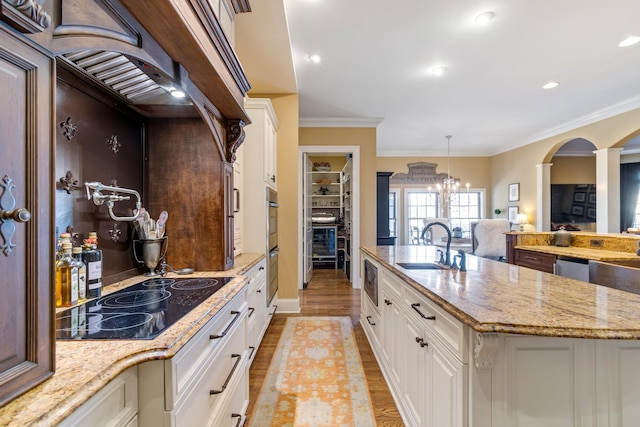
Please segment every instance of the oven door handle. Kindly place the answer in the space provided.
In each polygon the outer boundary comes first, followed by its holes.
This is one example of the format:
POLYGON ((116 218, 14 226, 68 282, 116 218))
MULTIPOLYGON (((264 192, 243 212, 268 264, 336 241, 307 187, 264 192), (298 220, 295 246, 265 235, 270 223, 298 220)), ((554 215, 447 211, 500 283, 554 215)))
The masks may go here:
POLYGON ((269 254, 269 257, 273 257, 279 254, 279 249, 275 248, 277 249, 272 250, 269 254))

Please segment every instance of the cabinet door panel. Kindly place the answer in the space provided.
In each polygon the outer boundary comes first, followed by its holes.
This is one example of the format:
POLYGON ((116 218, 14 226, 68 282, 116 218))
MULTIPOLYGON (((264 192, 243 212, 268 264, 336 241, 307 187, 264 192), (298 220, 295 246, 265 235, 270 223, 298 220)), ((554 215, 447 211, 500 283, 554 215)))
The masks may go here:
POLYGON ((454 358, 446 353, 440 350, 439 346, 434 343, 430 348, 431 356, 429 359, 431 366, 431 382, 432 410, 429 416, 432 422, 428 425, 440 427, 460 427, 464 426, 463 416, 464 412, 465 387, 464 384, 466 365, 462 364, 454 358))
POLYGON ((20 393, 51 375, 53 368, 53 283, 52 259, 53 235, 51 228, 53 180, 51 160, 52 147, 53 75, 53 59, 17 39, 5 28, 0 27, 0 87, 5 107, 0 115, 0 138, 3 148, 0 158, 0 201, 4 212, 22 208, 28 209, 31 219, 24 223, 8 219, 0 220, 0 279, 0 404, 20 393))

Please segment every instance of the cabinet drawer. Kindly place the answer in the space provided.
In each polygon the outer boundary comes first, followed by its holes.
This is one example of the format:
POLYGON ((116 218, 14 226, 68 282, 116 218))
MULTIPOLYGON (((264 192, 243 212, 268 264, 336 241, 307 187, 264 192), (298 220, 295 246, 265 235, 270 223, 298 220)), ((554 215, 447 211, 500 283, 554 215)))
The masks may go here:
POLYGON ((97 427, 104 426, 114 427, 121 426, 137 426, 138 399, 137 378, 137 368, 133 367, 118 376, 97 393, 87 402, 61 423, 60 427, 83 426, 93 426, 97 427))
POLYGON ((363 323, 363 327, 370 332, 370 339, 374 340, 376 346, 380 346, 381 332, 381 327, 380 316, 378 312, 374 307, 372 302, 366 294, 362 294, 361 320, 363 323))
POLYGON ((519 266, 526 267, 549 273, 554 273, 554 266, 556 259, 556 255, 520 249, 515 249, 515 264, 519 266))
POLYGON ((238 379, 245 375, 248 354, 246 350, 244 317, 241 322, 234 324, 226 337, 220 352, 208 362, 205 369, 199 377, 197 383, 177 402, 174 419, 172 425, 179 427, 184 426, 207 426, 209 421, 219 410, 221 404, 230 398, 239 383, 238 379))
POLYGON ((386 269, 382 269, 382 285, 390 295, 397 296, 400 300, 404 295, 404 291, 407 286, 406 283, 390 271, 386 269))
POLYGON ((235 296, 194 336, 176 356, 166 363, 165 368, 168 372, 165 373, 167 379, 166 404, 167 410, 171 410, 184 392, 188 389, 191 384, 199 380, 202 369, 216 354, 220 353, 228 340, 231 333, 238 325, 242 325, 244 337, 244 320, 247 312, 246 293, 246 287, 235 296))
POLYGON ((413 289, 407 286, 406 291, 405 305, 404 309, 411 313, 415 317, 420 319, 427 328, 435 337, 459 359, 466 364, 468 357, 467 353, 468 339, 468 328, 461 322, 431 301, 426 297, 413 289))

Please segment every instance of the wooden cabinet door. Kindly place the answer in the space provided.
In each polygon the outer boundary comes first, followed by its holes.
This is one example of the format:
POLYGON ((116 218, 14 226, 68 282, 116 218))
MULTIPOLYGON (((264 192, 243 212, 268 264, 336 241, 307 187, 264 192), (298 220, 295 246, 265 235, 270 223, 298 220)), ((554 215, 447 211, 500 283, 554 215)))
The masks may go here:
POLYGON ((0 25, 0 91, 3 97, 3 111, 0 115, 0 141, 2 148, 0 159, 0 211, 0 313, 0 406, 50 376, 54 368, 54 346, 53 327, 54 305, 54 276, 52 267, 54 240, 52 229, 54 184, 51 159, 53 150, 52 131, 54 60, 0 25), (19 208, 27 209, 29 215, 22 211, 22 219, 30 218, 26 223, 11 219, 19 208))

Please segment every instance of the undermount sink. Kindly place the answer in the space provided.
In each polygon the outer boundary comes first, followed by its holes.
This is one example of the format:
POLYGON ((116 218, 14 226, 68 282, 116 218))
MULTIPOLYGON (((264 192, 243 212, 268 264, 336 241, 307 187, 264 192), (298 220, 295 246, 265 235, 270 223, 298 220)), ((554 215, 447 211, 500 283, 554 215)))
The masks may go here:
POLYGON ((441 264, 420 262, 410 263, 399 262, 395 264, 405 269, 416 270, 430 270, 447 269, 447 267, 441 264))

